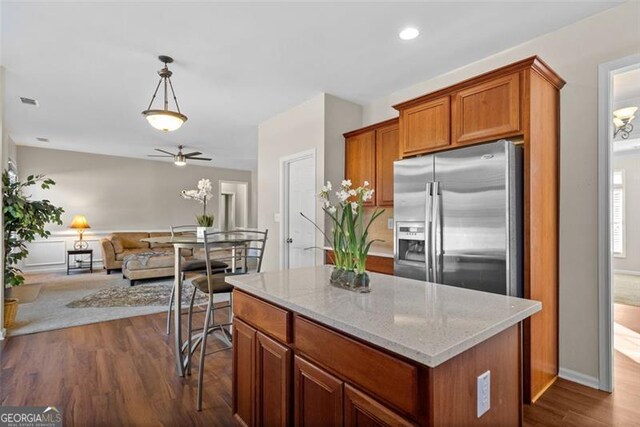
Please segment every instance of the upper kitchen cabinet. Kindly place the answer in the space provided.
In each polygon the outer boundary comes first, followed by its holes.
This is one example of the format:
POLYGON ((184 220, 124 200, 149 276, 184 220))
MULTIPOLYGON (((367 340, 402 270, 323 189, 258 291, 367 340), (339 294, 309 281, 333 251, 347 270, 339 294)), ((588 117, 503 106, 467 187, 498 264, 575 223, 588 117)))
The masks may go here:
POLYGON ((350 179, 354 186, 359 186, 368 181, 371 188, 375 190, 374 198, 363 205, 368 206, 393 206, 393 162, 398 159, 399 147, 399 134, 398 119, 396 118, 360 129, 345 133, 345 178, 350 179))
POLYGON ((450 144, 450 97, 446 96, 400 110, 400 144, 401 150, 400 154, 404 157, 422 153, 436 149, 446 147, 450 144))
POLYGON ((394 183, 393 179, 394 171, 394 167, 393 162, 398 159, 399 141, 399 129, 397 119, 393 123, 383 126, 376 130, 376 188, 375 197, 377 206, 393 206, 394 198, 394 183))
POLYGON ((515 73, 510 75, 493 79, 467 88, 454 94, 452 104, 452 134, 453 144, 463 144, 486 141, 520 133, 520 73, 515 73))
MULTIPOLYGON (((345 178, 351 180, 354 187, 361 186, 366 180, 373 186, 375 185, 376 161, 376 137, 375 130, 369 130, 364 132, 353 134, 345 134, 345 178)), ((371 206, 375 205, 375 198, 364 203, 365 206, 371 206)))

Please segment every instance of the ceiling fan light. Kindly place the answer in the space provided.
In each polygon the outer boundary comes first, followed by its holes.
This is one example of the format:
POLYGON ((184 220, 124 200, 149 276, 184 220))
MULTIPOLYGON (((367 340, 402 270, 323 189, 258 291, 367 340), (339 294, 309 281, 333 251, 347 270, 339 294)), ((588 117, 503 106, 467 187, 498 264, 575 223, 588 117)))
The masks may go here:
POLYGON ((183 154, 182 155, 180 150, 179 154, 174 157, 174 164, 177 166, 181 167, 186 166, 187 162, 187 159, 183 154))
POLYGON ((181 127, 183 123, 187 120, 186 116, 180 113, 167 110, 148 110, 141 112, 147 119, 150 125, 155 128, 162 131, 167 132, 176 130, 181 127))
POLYGON ((181 167, 186 166, 187 162, 184 160, 175 160, 174 163, 177 166, 181 167))

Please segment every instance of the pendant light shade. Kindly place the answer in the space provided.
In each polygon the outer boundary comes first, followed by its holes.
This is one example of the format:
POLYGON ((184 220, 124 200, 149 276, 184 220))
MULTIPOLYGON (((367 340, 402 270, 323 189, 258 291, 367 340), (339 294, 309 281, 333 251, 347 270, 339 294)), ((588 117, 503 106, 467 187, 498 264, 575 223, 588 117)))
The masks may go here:
POLYGON ((181 127, 183 123, 187 120, 186 116, 180 113, 166 110, 145 110, 143 113, 151 126, 155 128, 166 132, 175 130, 181 127))
POLYGON ((159 130, 166 132, 173 131, 181 127, 183 123, 187 120, 187 116, 181 113, 171 80, 172 73, 168 68, 168 63, 173 63, 173 58, 166 56, 160 56, 159 60, 164 63, 164 67, 158 72, 160 79, 157 85, 147 110, 142 112, 151 126, 159 130), (152 105, 161 86, 163 87, 164 102, 163 103, 163 109, 152 109, 152 105), (175 103, 176 111, 169 110, 168 95, 170 89, 175 103))

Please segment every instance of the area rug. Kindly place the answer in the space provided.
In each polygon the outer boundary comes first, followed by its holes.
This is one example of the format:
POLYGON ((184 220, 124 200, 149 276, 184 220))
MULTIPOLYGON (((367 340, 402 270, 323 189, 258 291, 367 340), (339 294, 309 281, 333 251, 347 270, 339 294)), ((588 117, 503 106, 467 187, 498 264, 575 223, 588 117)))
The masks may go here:
MULTIPOLYGON (((131 287, 116 287, 104 289, 75 301, 70 302, 66 306, 70 308, 80 308, 125 307, 158 306, 167 307, 170 300, 170 296, 173 289, 173 284, 163 284, 155 284, 139 285, 131 287)), ((182 305, 186 307, 190 302, 190 298, 194 289, 189 283, 185 283, 182 290, 182 305)), ((194 302, 197 304, 203 304, 207 302, 207 297, 199 291, 194 302)))
MULTIPOLYGON (((137 316, 163 312, 167 309, 169 294, 173 284, 173 279, 148 280, 133 287, 120 275, 100 273, 90 274, 79 274, 68 276, 61 274, 44 274, 28 277, 28 283, 42 286, 40 293, 33 302, 19 304, 18 313, 15 324, 7 332, 9 336, 15 336, 137 316), (108 301, 109 296, 114 297, 113 301, 108 301)), ((187 281, 183 289, 183 307, 190 296, 191 286, 187 281)), ((218 296, 213 301, 223 301, 229 299, 218 296)))
POLYGON ((615 303, 636 306, 640 306, 640 276, 620 274, 614 274, 614 287, 613 298, 615 303))

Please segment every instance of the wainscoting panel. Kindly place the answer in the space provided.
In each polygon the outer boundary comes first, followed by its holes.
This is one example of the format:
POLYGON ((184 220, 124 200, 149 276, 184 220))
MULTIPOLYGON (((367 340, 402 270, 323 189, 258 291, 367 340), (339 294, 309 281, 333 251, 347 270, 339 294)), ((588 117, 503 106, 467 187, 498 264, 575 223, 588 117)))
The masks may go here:
POLYGON ((30 268, 41 267, 50 267, 58 265, 66 266, 65 252, 66 244, 65 240, 50 238, 51 239, 35 241, 27 244, 27 249, 29 250, 29 254, 28 258, 24 260, 23 266, 25 270, 30 268))

